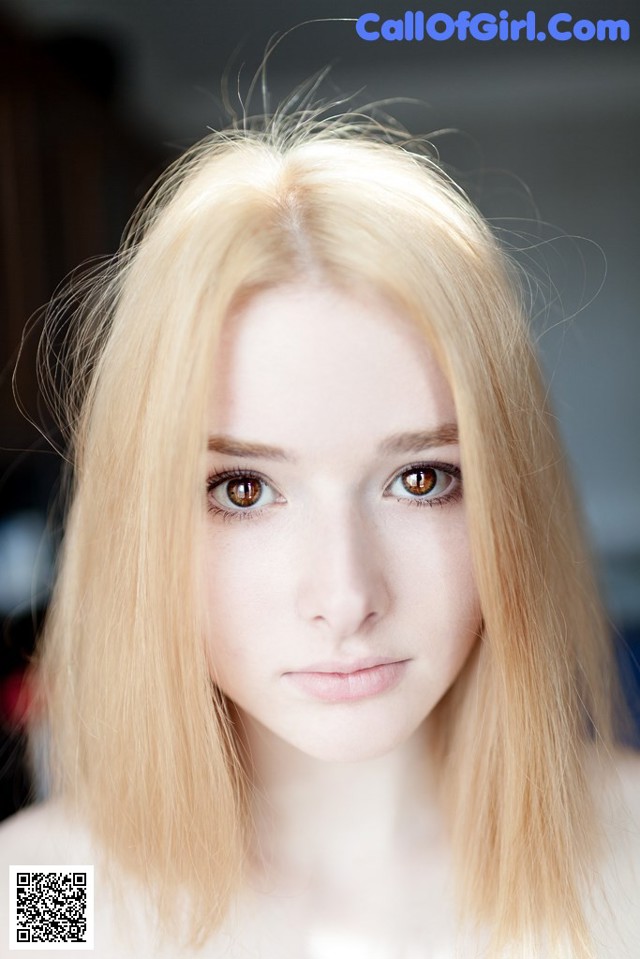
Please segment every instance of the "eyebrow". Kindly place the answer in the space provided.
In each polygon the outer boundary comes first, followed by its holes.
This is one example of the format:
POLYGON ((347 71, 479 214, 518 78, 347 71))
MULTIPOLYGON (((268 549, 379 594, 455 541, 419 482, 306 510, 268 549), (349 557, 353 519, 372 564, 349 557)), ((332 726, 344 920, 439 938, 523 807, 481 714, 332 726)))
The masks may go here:
MULTIPOLYGON (((458 444, 458 429, 456 423, 448 423, 429 430, 396 433, 387 438, 379 444, 378 453, 387 455, 417 452, 423 449, 458 444)), ((207 447, 209 451, 240 458, 259 458, 296 463, 297 458, 294 454, 279 447, 255 442, 247 442, 224 435, 213 435, 209 437, 207 447)))
POLYGON ((217 436, 211 435, 208 439, 207 447, 209 451, 235 457, 246 458, 252 457, 273 460, 295 461, 296 457, 281 448, 261 443, 251 443, 223 435, 217 436))
POLYGON ((379 445, 378 452, 386 454, 417 452, 423 449, 458 444, 458 428, 456 423, 447 423, 433 429, 413 432, 404 432, 391 435, 379 445))

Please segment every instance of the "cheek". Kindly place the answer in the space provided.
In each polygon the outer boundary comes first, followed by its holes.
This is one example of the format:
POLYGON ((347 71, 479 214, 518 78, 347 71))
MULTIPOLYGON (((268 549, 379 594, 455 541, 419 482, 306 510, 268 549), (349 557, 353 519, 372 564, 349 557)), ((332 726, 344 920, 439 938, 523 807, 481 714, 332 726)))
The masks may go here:
POLYGON ((429 518, 428 537, 423 532, 407 529, 401 539, 405 545, 400 562, 396 563, 394 590, 399 606, 419 633, 417 641, 421 650, 438 673, 455 673, 461 668, 481 629, 482 616, 463 510, 458 513, 429 518))
POLYGON ((234 521, 239 525, 244 523, 244 529, 210 530, 205 541, 202 566, 205 605, 215 617, 215 621, 227 632, 231 632, 233 625, 253 617, 266 608, 266 604, 279 602, 285 586, 284 552, 281 538, 275 542, 269 531, 250 529, 252 523, 259 524, 260 520, 234 521))
POLYGON ((454 682, 465 663, 480 634, 482 625, 482 612, 466 532, 462 538, 461 548, 455 552, 455 559, 449 563, 443 576, 440 598, 442 615, 450 625, 447 641, 441 645, 439 664, 442 678, 447 687, 454 682))
POLYGON ((282 604, 282 576, 273 557, 273 550, 263 548, 242 534, 245 530, 214 531, 208 529, 201 554, 199 592, 203 603, 205 619, 205 640, 212 676, 223 687, 236 683, 239 676, 248 685, 257 664, 264 661, 266 652, 264 638, 266 624, 272 621, 275 612, 282 604))
POLYGON ((462 534, 459 548, 452 551, 442 560, 442 572, 435 582, 434 587, 442 615, 451 625, 453 638, 463 645, 469 634, 473 636, 478 632, 481 622, 481 607, 466 535, 462 534))

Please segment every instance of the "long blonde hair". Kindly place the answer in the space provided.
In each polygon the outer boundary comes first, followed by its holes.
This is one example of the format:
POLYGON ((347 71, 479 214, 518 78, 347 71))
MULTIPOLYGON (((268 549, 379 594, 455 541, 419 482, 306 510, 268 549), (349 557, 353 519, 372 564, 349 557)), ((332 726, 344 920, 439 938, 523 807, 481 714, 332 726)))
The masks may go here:
POLYGON ((228 706, 207 670, 194 565, 203 498, 205 412, 219 332, 234 306, 253 292, 313 273, 340 287, 363 283, 391 298, 425 333, 450 383, 458 414, 468 522, 484 624, 482 636, 462 673, 433 713, 434 745, 457 869, 462 916, 491 928, 495 954, 509 944, 568 943, 574 956, 592 955, 583 901, 599 845, 586 758, 611 740, 611 656, 604 623, 513 271, 486 223, 427 153, 355 121, 274 116, 263 128, 238 128, 208 136, 171 168, 133 221, 122 250, 110 265, 92 278, 66 352, 58 358, 71 380, 67 400, 73 475, 65 541, 38 665, 51 733, 55 788, 83 814, 111 859, 151 890, 169 931, 178 919, 172 907, 187 893, 191 944, 201 943, 221 924, 240 885, 250 837, 249 791, 228 706))

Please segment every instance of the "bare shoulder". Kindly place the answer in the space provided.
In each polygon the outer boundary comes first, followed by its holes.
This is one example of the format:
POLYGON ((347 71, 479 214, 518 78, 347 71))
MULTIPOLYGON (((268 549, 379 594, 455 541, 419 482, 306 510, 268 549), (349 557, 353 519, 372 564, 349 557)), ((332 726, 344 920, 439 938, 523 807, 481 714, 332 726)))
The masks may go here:
POLYGON ((90 847, 89 835, 70 816, 60 801, 49 801, 30 806, 0 824, 0 855, 3 862, 30 865, 49 863, 71 863, 79 861, 78 856, 86 855, 90 847))
MULTIPOLYGON (((9 901, 10 866, 47 866, 61 868, 68 866, 94 866, 94 901, 95 905, 94 952, 95 959, 126 959, 134 956, 138 959, 143 959, 155 953, 147 953, 140 943, 145 937, 146 930, 141 923, 137 929, 125 928, 119 922, 110 899, 102 861, 88 831, 60 800, 36 804, 23 810, 0 824, 0 902, 3 906, 0 910, 0 959, 8 959, 15 954, 8 951, 9 935, 9 909, 5 906, 9 901)), ((62 959, 77 955, 77 951, 60 949, 56 954, 62 959)), ((22 956, 40 959, 41 951, 21 950, 22 956)), ((133 911, 139 917, 142 912, 134 907, 133 911)))
POLYGON ((618 749, 614 754, 609 776, 601 793, 602 805, 605 826, 609 826, 611 840, 637 852, 640 844, 640 752, 627 749, 618 749))
MULTIPOLYGON (((640 751, 621 749, 615 753, 615 766, 619 779, 620 785, 627 801, 631 802, 635 809, 636 813, 640 813, 640 751)), ((640 822, 640 815, 637 820, 640 822)))
MULTIPOLYGON (((44 802, 27 808, 0 824, 0 959, 9 959, 16 954, 8 950, 9 936, 9 866, 53 866, 57 867, 90 865, 94 867, 94 893, 95 915, 93 956, 97 959, 175 959, 176 951, 173 945, 161 941, 147 901, 132 881, 119 874, 118 883, 125 892, 123 899, 116 903, 111 895, 104 858, 87 828, 60 800, 44 802)), ((210 943, 202 953, 196 954, 203 959, 228 959, 228 940, 221 938, 210 943)), ((42 951, 21 950, 20 954, 27 959, 41 959, 42 951)), ((72 959, 78 951, 60 949, 55 955, 61 959, 72 959)))
MULTIPOLYGON (((25 808, 0 824, 0 901, 2 905, 0 912, 0 957, 8 959, 13 953, 8 952, 10 911, 8 907, 10 888, 10 866, 25 867, 43 866, 58 867, 69 865, 82 865, 92 863, 90 845, 87 833, 77 824, 59 801, 48 801, 25 808)), ((28 957, 41 957, 41 951, 21 950, 21 955, 28 957)), ((56 955, 65 956, 65 950, 59 950, 56 955)))
POLYGON ((604 959, 636 959, 640 954, 640 753, 625 749, 616 751, 604 781, 596 784, 604 837, 602 864, 602 899, 598 902, 596 930, 602 930, 601 941, 605 946, 601 954, 604 959))

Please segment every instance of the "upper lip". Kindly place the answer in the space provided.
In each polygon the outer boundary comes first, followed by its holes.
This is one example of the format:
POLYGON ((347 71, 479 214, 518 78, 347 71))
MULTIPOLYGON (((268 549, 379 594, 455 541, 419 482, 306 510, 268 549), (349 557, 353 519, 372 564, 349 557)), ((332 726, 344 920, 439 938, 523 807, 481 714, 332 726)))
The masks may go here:
POLYGON ((348 674, 361 670, 374 667, 404 661, 398 657, 367 657, 362 659, 342 662, 338 661, 324 661, 311 664, 303 669, 292 671, 293 672, 326 673, 337 673, 348 674))

